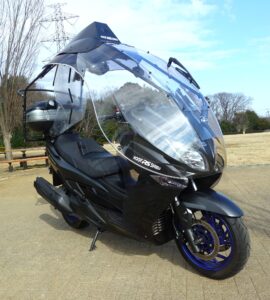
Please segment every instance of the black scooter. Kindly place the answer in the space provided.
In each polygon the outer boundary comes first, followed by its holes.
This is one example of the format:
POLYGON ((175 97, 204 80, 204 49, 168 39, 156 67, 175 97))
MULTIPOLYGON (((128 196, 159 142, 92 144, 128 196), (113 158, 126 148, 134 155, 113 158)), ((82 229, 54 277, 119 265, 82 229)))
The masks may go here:
POLYGON ((234 275, 244 267, 249 255, 249 239, 247 230, 242 220, 243 212, 228 198, 211 189, 219 180, 226 163, 226 157, 221 130, 207 102, 199 90, 199 86, 187 69, 176 58, 171 58, 166 62, 151 54, 121 43, 106 24, 95 22, 84 29, 64 48, 22 92, 24 99, 24 119, 26 140, 45 140, 53 184, 40 177, 36 179, 34 186, 39 194, 62 213, 64 219, 73 228, 80 229, 92 224, 97 230, 89 250, 94 249, 99 234, 106 230, 112 230, 137 240, 150 242, 161 245, 174 239, 179 250, 188 263, 201 273, 215 279, 223 279, 234 275), (97 127, 99 135, 95 133, 92 137, 80 137, 78 126, 86 133, 97 127), (83 122, 86 112, 92 126, 91 130, 83 122))

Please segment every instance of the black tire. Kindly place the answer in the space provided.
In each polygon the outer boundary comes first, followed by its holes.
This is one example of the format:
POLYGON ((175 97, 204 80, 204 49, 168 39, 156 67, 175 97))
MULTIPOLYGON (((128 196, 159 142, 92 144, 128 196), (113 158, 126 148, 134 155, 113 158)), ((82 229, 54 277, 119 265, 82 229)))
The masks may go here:
POLYGON ((233 276, 242 270, 246 263, 250 254, 250 240, 247 228, 243 222, 242 218, 233 218, 222 216, 220 216, 227 227, 230 231, 233 242, 233 250, 230 255, 231 255, 229 260, 222 269, 218 270, 207 270, 199 266, 191 260, 189 256, 186 251, 184 251, 183 243, 176 239, 176 243, 179 250, 186 261, 190 265, 196 270, 203 275, 213 279, 225 279, 233 276))
POLYGON ((66 214, 62 213, 62 215, 67 224, 71 227, 75 229, 82 229, 87 227, 88 225, 89 227, 89 223, 84 220, 81 219, 77 216, 72 214, 66 214))

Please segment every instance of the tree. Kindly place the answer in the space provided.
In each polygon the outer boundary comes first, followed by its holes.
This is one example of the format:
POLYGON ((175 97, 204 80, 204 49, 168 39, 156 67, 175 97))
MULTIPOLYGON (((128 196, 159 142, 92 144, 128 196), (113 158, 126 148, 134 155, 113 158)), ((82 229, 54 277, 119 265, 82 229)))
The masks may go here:
POLYGON ((221 121, 220 124, 223 134, 232 134, 237 132, 237 130, 232 122, 226 121, 221 121))
POLYGON ((17 93, 17 89, 24 86, 25 78, 29 78, 32 74, 36 58, 38 53, 39 43, 40 21, 42 17, 44 8, 43 0, 0 0, 0 62, 0 126, 7 155, 7 159, 12 159, 11 143, 10 143, 13 131, 16 126, 19 115, 19 111, 21 108, 21 102, 17 93))
POLYGON ((235 114, 233 122, 236 128, 238 133, 243 132, 241 133, 245 134, 250 125, 249 122, 248 116, 246 112, 240 112, 235 114))
POLYGON ((254 132, 255 131, 263 131, 269 129, 270 129, 270 122, 266 119, 268 118, 260 118, 256 113, 256 112, 249 110, 247 110, 246 113, 248 120, 248 121, 250 125, 249 127, 250 131, 254 132))
POLYGON ((244 112, 248 107, 251 103, 252 99, 249 97, 243 94, 239 93, 231 93, 221 92, 223 93, 218 93, 213 95, 207 96, 210 100, 212 110, 213 110, 217 117, 219 121, 223 121, 232 122, 234 118, 236 113, 244 112))

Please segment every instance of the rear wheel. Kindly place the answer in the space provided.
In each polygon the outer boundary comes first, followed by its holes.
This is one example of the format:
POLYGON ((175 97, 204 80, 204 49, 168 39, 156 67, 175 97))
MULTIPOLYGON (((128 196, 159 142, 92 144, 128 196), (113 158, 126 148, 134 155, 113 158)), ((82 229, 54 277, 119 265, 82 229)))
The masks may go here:
POLYGON ((67 224, 73 228, 78 229, 82 229, 88 226, 90 224, 84 220, 80 219, 77 215, 73 214, 66 214, 62 213, 63 217, 67 224))
POLYGON ((194 219, 192 227, 200 252, 198 253, 194 253, 186 241, 176 239, 176 243, 185 260, 196 270, 206 276, 215 279, 224 279, 232 276, 239 272, 243 268, 246 263, 250 253, 250 241, 247 229, 241 218, 231 218, 207 212, 196 212, 194 215, 194 219))

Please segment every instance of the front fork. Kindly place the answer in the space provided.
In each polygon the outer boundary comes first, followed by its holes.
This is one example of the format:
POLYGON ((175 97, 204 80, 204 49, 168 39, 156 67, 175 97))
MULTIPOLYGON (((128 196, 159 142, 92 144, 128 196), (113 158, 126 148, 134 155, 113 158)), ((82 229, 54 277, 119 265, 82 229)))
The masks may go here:
POLYGON ((172 205, 173 219, 173 223, 176 234, 176 238, 178 239, 182 239, 184 241, 182 242, 187 241, 191 248, 194 253, 198 253, 201 251, 200 250, 197 244, 201 242, 196 238, 192 229, 193 219, 193 214, 191 210, 185 207, 185 205, 179 201, 178 197, 175 197, 175 201, 172 205), (180 229, 179 226, 178 227, 176 223, 177 221, 180 226, 180 229))

